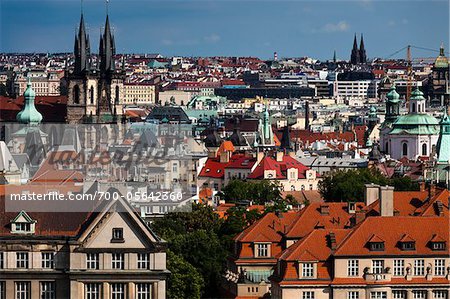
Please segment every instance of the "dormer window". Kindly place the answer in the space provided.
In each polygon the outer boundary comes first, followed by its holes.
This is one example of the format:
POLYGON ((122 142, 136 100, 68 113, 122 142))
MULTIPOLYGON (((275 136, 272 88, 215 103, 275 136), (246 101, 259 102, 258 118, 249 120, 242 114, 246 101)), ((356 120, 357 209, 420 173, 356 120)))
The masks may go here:
POLYGON ((431 240, 430 241, 431 249, 434 250, 438 251, 442 250, 446 250, 446 243, 445 239, 435 234, 431 240))
POLYGON ((375 235, 374 235, 369 239, 368 243, 370 251, 384 251, 385 249, 385 247, 384 240, 383 240, 379 237, 375 235))
POLYGON ((112 231, 112 237, 111 242, 114 243, 120 243, 124 242, 123 233, 123 228, 113 228, 112 231))
POLYGON ((412 251, 416 249, 415 245, 415 241, 412 237, 407 234, 405 234, 400 240, 400 246, 401 250, 408 251, 412 251))
POLYGON ((25 211, 21 211, 12 221, 11 219, 11 233, 14 234, 33 234, 35 231, 35 227, 36 221, 31 218, 25 211))

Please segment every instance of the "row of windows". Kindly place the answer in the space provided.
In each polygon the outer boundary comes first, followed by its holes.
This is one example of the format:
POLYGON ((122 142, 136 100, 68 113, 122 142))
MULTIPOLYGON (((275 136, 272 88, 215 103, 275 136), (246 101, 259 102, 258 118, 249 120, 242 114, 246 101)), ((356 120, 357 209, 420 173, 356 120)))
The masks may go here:
MULTIPOLYGON (((407 274, 405 264, 405 260, 401 259, 395 259, 393 262, 393 270, 392 274, 395 276, 403 276, 407 274)), ((426 272, 424 259, 415 259, 413 265, 412 274, 415 276, 424 276, 426 272)), ((446 276, 445 259, 435 259, 434 262, 433 275, 438 276, 446 276)), ((347 276, 359 276, 359 260, 347 260, 347 276)), ((371 273, 376 274, 381 274, 385 272, 385 260, 372 260, 372 266, 371 273)))
MULTIPOLYGON (((41 252, 41 267, 45 269, 53 269, 55 266, 55 252, 41 252)), ((16 268, 23 269, 28 269, 30 265, 29 252, 16 252, 16 268)), ((111 269, 124 269, 125 254, 121 253, 111 253, 111 269)), ((87 253, 86 256, 86 269, 99 269, 99 253, 87 253)), ((137 253, 137 269, 143 269, 147 270, 150 269, 150 261, 148 253, 137 253)), ((5 265, 4 256, 2 251, 0 254, 0 269, 3 269, 5 265)))
MULTIPOLYGON (((32 299, 31 285, 31 281, 19 281, 15 282, 14 297, 16 299, 32 299)), ((89 299, 98 299, 103 298, 103 287, 101 283, 86 283, 84 290, 84 298, 89 299)), ((40 282, 39 297, 41 299, 56 299, 56 284, 52 281, 44 281, 40 282)), ((110 283, 110 299, 123 299, 128 298, 127 285, 126 283, 110 283)), ((152 285, 149 283, 136 283, 135 296, 136 299, 152 299, 152 285)), ((6 284, 4 281, 0 281, 0 299, 6 299, 6 284)))
MULTIPOLYGON (((370 299, 388 299, 388 292, 384 291, 375 291, 370 293, 370 299)), ((427 297, 427 291, 423 290, 412 290, 412 298, 415 299, 432 299, 427 297)), ((448 290, 435 290, 431 293, 433 293, 433 299, 448 299, 448 290)), ((407 299, 407 291, 403 290, 392 290, 392 299, 407 299)), ((365 292, 360 296, 360 291, 349 291, 347 294, 347 299, 359 299, 365 298, 365 292)), ((315 299, 315 291, 304 291, 302 294, 302 299, 315 299)))

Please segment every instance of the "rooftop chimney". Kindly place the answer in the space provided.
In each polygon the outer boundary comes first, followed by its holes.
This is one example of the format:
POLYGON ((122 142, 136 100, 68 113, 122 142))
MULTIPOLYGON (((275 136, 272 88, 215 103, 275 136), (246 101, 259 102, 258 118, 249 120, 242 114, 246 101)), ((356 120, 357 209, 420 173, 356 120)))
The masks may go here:
POLYGON ((394 201, 394 187, 388 186, 384 186, 379 188, 380 214, 382 216, 394 216, 394 205, 393 207, 394 201))
POLYGON ((364 196, 364 201, 366 206, 368 206, 377 200, 378 200, 380 186, 372 183, 373 184, 367 184, 365 185, 364 196))
POLYGON ((277 151, 276 154, 276 161, 278 162, 282 162, 283 160, 284 153, 280 151, 277 151))
POLYGON ((330 247, 332 250, 336 250, 337 246, 336 241, 336 237, 334 233, 332 232, 330 232, 329 235, 330 247))

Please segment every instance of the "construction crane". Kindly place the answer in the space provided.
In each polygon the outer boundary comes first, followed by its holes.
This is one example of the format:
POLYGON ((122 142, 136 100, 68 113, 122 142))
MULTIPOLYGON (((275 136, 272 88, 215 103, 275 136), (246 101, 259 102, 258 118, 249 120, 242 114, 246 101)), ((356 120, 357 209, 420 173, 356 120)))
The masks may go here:
POLYGON ((411 87, 412 79, 412 68, 411 49, 411 45, 409 45, 408 44, 406 53, 407 71, 407 82, 406 99, 406 107, 409 112, 409 100, 410 100, 412 85, 411 87))

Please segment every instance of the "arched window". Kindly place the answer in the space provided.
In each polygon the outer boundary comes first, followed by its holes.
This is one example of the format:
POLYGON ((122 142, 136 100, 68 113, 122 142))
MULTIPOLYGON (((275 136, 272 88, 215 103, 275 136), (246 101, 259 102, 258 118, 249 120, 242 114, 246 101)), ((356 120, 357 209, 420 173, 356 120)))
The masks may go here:
POLYGON ((90 104, 94 104, 94 90, 93 86, 91 86, 90 91, 90 104))
POLYGON ((402 156, 408 156, 408 146, 407 142, 404 142, 402 145, 402 156))
POLYGON ((385 144, 385 152, 388 153, 389 151, 389 144, 387 141, 385 144))
POLYGON ((422 145, 422 156, 426 156, 428 155, 427 152, 427 145, 428 144, 424 143, 422 145))
POLYGON ((415 113, 416 111, 416 106, 413 102, 412 107, 412 113, 415 113))
POLYGON ((291 191, 295 191, 295 186, 293 185, 291 185, 291 191))
POLYGON ((73 101, 75 104, 79 104, 80 102, 80 90, 78 85, 75 85, 73 89, 73 101))

